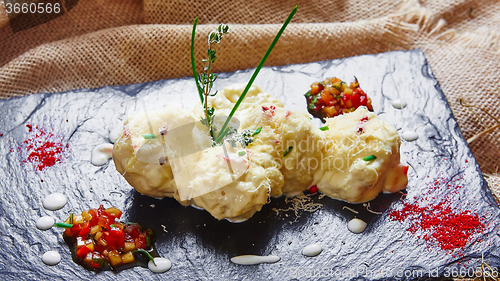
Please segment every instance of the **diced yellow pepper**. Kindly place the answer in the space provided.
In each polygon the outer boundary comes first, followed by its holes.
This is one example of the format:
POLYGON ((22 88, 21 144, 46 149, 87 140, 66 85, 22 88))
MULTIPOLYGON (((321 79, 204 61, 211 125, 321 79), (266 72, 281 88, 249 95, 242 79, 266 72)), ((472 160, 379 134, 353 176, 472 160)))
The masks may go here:
POLYGON ((136 246, 134 242, 125 242, 124 245, 124 250, 127 251, 131 251, 136 249, 136 246))
POLYGON ((111 251, 108 255, 108 257, 112 266, 115 266, 121 263, 122 261, 122 259, 120 255, 117 250, 113 250, 115 251, 111 251))
POLYGON ((128 252, 122 255, 122 262, 125 263, 129 263, 134 262, 135 259, 132 253, 133 252, 128 252))

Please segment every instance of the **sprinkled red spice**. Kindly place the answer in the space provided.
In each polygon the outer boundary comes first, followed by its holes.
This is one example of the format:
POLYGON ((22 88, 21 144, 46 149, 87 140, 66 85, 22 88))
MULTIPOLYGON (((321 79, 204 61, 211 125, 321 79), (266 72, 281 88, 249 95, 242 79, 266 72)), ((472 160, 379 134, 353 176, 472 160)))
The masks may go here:
MULTIPOLYGON (((51 133, 46 133, 43 129, 36 126, 37 132, 32 136, 24 141, 21 147, 19 147, 19 151, 24 150, 27 152, 27 158, 22 162, 29 162, 34 164, 36 168, 41 171, 47 167, 51 167, 57 163, 61 162, 63 155, 65 145, 62 144, 62 137, 57 137, 51 133)), ((29 132, 33 132, 33 126, 29 124, 25 126, 29 128, 29 132)), ((67 144, 65 148, 68 148, 67 144)))
POLYGON ((310 187, 309 190, 310 193, 315 193, 319 190, 318 189, 316 185, 314 185, 310 187))
POLYGON ((418 203, 404 203, 402 210, 393 210, 389 212, 389 217, 393 220, 401 222, 408 221, 411 225, 407 230, 412 233, 432 244, 437 244, 442 250, 452 250, 465 247, 468 243, 473 241, 474 235, 481 233, 485 226, 478 215, 472 213, 468 210, 462 211, 452 209, 447 201, 445 201, 434 205, 422 206, 418 203))

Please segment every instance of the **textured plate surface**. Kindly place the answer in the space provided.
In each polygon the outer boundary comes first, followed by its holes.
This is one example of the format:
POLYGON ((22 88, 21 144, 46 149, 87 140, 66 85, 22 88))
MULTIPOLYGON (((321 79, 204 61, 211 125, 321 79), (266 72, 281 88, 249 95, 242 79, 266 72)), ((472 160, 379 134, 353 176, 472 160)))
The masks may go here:
MULTIPOLYGON (((91 149, 96 145, 109 142, 108 135, 131 111, 157 108, 166 103, 176 103, 190 109, 198 101, 192 78, 168 80, 135 85, 110 87, 93 90, 80 90, 56 94, 40 94, 0 101, 0 134, 0 153, 5 158, 0 163, 0 275, 7 280, 70 280, 83 279, 106 280, 120 278, 127 280, 290 280, 409 279, 407 270, 438 270, 441 275, 447 274, 449 265, 475 269, 480 265, 482 253, 486 262, 492 266, 500 266, 497 219, 500 212, 460 131, 446 100, 421 51, 415 50, 361 56, 338 60, 262 69, 255 84, 285 102, 285 108, 306 111, 304 95, 311 83, 334 75, 349 82, 357 76, 363 90, 372 98, 375 112, 396 126, 398 131, 415 130, 421 138, 413 142, 401 141, 401 161, 410 164, 408 192, 408 200, 430 191, 438 203, 450 190, 445 188, 429 189, 437 179, 453 179, 457 189, 452 196, 454 208, 478 213, 487 223, 483 233, 461 250, 446 251, 408 232, 409 224, 391 220, 387 215, 388 209, 401 208, 400 195, 380 195, 371 205, 373 210, 385 211, 383 215, 372 214, 361 205, 354 205, 326 198, 312 197, 324 206, 315 212, 302 212, 298 218, 292 211, 276 213, 272 209, 290 207, 283 198, 275 199, 247 222, 237 224, 215 220, 206 212, 182 206, 172 199, 155 199, 138 194, 117 172, 111 160, 105 166, 95 167, 90 162, 91 149), (160 255, 173 261, 172 270, 162 274, 151 273, 147 268, 137 267, 119 272, 89 272, 74 263, 62 238, 62 229, 38 230, 34 224, 39 217, 49 215, 62 222, 70 212, 78 212, 101 205, 115 206, 124 211, 122 220, 137 222, 154 230, 158 236, 156 246, 160 255), (40 171, 26 160, 23 142, 35 133, 28 133, 27 124, 37 125, 62 138, 62 144, 70 146, 61 162, 40 171), (228 259, 241 254, 276 255, 282 257, 278 263, 247 266, 233 265, 228 259), (48 211, 42 207, 42 200, 53 191, 67 194, 68 204, 60 210, 48 211), (360 212, 357 216, 368 222, 368 229, 360 235, 347 231, 347 222, 356 215, 342 207, 348 206, 360 212), (40 257, 50 249, 62 254, 62 262, 55 266, 45 266, 40 257), (301 253, 303 247, 313 243, 320 243, 324 250, 318 257, 305 257, 301 253), (390 103, 399 97, 409 104, 404 110, 394 109, 390 103)), ((253 70, 220 75, 216 89, 238 82, 247 82, 253 70)))

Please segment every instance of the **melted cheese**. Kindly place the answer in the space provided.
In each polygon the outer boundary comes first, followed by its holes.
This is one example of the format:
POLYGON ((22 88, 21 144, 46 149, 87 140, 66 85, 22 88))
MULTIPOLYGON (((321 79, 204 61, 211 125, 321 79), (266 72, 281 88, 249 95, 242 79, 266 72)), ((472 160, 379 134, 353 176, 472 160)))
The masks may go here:
MULTIPOLYGON (((123 131, 116 142, 113 151, 113 156, 117 169, 135 189, 144 194, 155 197, 173 197, 185 205, 191 205, 205 209, 218 219, 228 219, 232 221, 243 221, 250 217, 267 203, 270 196, 296 196, 315 183, 319 190, 330 197, 355 203, 373 200, 381 191, 396 192, 406 187, 407 179, 403 166, 399 164, 399 136, 394 127, 362 106, 355 111, 326 121, 329 130, 322 131, 312 125, 308 113, 284 110, 282 102, 253 85, 231 121, 231 126, 241 130, 262 128, 260 133, 254 137, 254 142, 244 150, 241 146, 232 147, 226 143, 226 152, 221 146, 212 147, 208 129, 198 121, 203 114, 201 105, 196 105, 192 112, 177 108, 167 107, 158 111, 134 114, 125 122, 123 131), (373 154, 377 158, 368 162, 362 159, 373 154), (147 134, 153 134, 157 137, 153 139, 143 138, 147 134)), ((237 84, 223 90, 209 102, 218 115, 214 123, 220 127, 243 91, 245 85, 237 84)))

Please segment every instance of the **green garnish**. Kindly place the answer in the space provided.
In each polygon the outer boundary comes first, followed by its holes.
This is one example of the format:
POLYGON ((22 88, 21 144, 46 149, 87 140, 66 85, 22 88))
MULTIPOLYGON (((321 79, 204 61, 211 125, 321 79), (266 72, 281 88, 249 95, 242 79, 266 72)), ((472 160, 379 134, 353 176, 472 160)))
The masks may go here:
POLYGON ((73 227, 73 224, 63 223, 55 223, 54 226, 57 227, 65 228, 69 228, 73 227))
POLYGON ((260 128, 256 129, 254 133, 253 132, 251 136, 254 136, 260 133, 262 129, 262 127, 258 127, 260 128))
POLYGON ((92 260, 93 262, 98 264, 100 268, 102 268, 107 266, 110 264, 103 258, 92 258, 92 260))
POLYGON ((196 69, 194 54, 194 43, 196 27, 198 19, 199 18, 195 18, 193 25, 191 41, 191 59, 193 75, 195 80, 196 86, 199 94, 200 100, 203 106, 203 90, 199 83, 197 74, 196 69))
POLYGON ((293 148, 293 146, 289 146, 285 152, 284 151, 283 157, 286 157, 290 152, 293 148))
POLYGON ((247 153, 244 151, 239 151, 238 154, 241 158, 243 156, 247 153))
POLYGON ((157 138, 155 134, 146 134, 141 136, 145 139, 155 139, 157 138))
POLYGON ((336 89, 340 92, 341 92, 341 89, 337 86, 333 86, 335 85, 331 86, 336 89))
POLYGON ((354 75, 355 81, 357 85, 355 88, 359 87, 359 82, 356 76, 355 77, 354 75))
POLYGON ((307 91, 309 92, 306 92, 305 96, 307 97, 311 96, 311 90, 307 91))
POLYGON ((143 249, 140 248, 134 251, 135 252, 139 252, 145 254, 150 261, 152 261, 155 266, 156 266, 156 262, 155 264, 154 259, 150 254, 150 253, 143 249))
POLYGON ((69 224, 73 224, 74 215, 75 214, 71 213, 69 219, 69 224))
POLYGON ((309 106, 309 107, 312 111, 315 107, 315 105, 318 101, 318 97, 321 95, 319 94, 318 94, 314 96, 313 97, 309 106))
POLYGON ((363 160, 368 162, 369 161, 373 160, 377 158, 375 155, 372 155, 362 158, 363 160))
POLYGON ((330 130, 329 129, 329 127, 327 126, 322 127, 318 128, 322 131, 330 130))
POLYGON ((211 44, 219 44, 224 34, 228 34, 229 27, 224 24, 219 25, 218 29, 210 32, 208 36, 208 43, 207 58, 201 60, 207 63, 204 68, 202 73, 197 75, 194 57, 194 40, 197 21, 196 17, 193 26, 191 44, 191 59, 193 74, 202 104, 204 108, 205 117, 201 119, 202 124, 209 128, 212 139, 214 136, 214 131, 212 127, 214 119, 215 107, 208 108, 208 96, 215 96, 218 92, 211 94, 209 94, 218 75, 211 72, 211 66, 217 58, 216 54, 216 50, 211 48, 211 44))
POLYGON ((229 122, 233 116, 235 112, 245 97, 255 79, 263 66, 269 55, 278 41, 282 34, 293 17, 297 10, 297 6, 292 10, 292 11, 274 39, 261 61, 257 67, 244 90, 228 116, 220 131, 221 132, 214 141, 218 144, 225 135, 222 134, 225 130, 229 122))
POLYGON ((113 228, 117 228, 115 224, 111 224, 110 227, 113 228))

